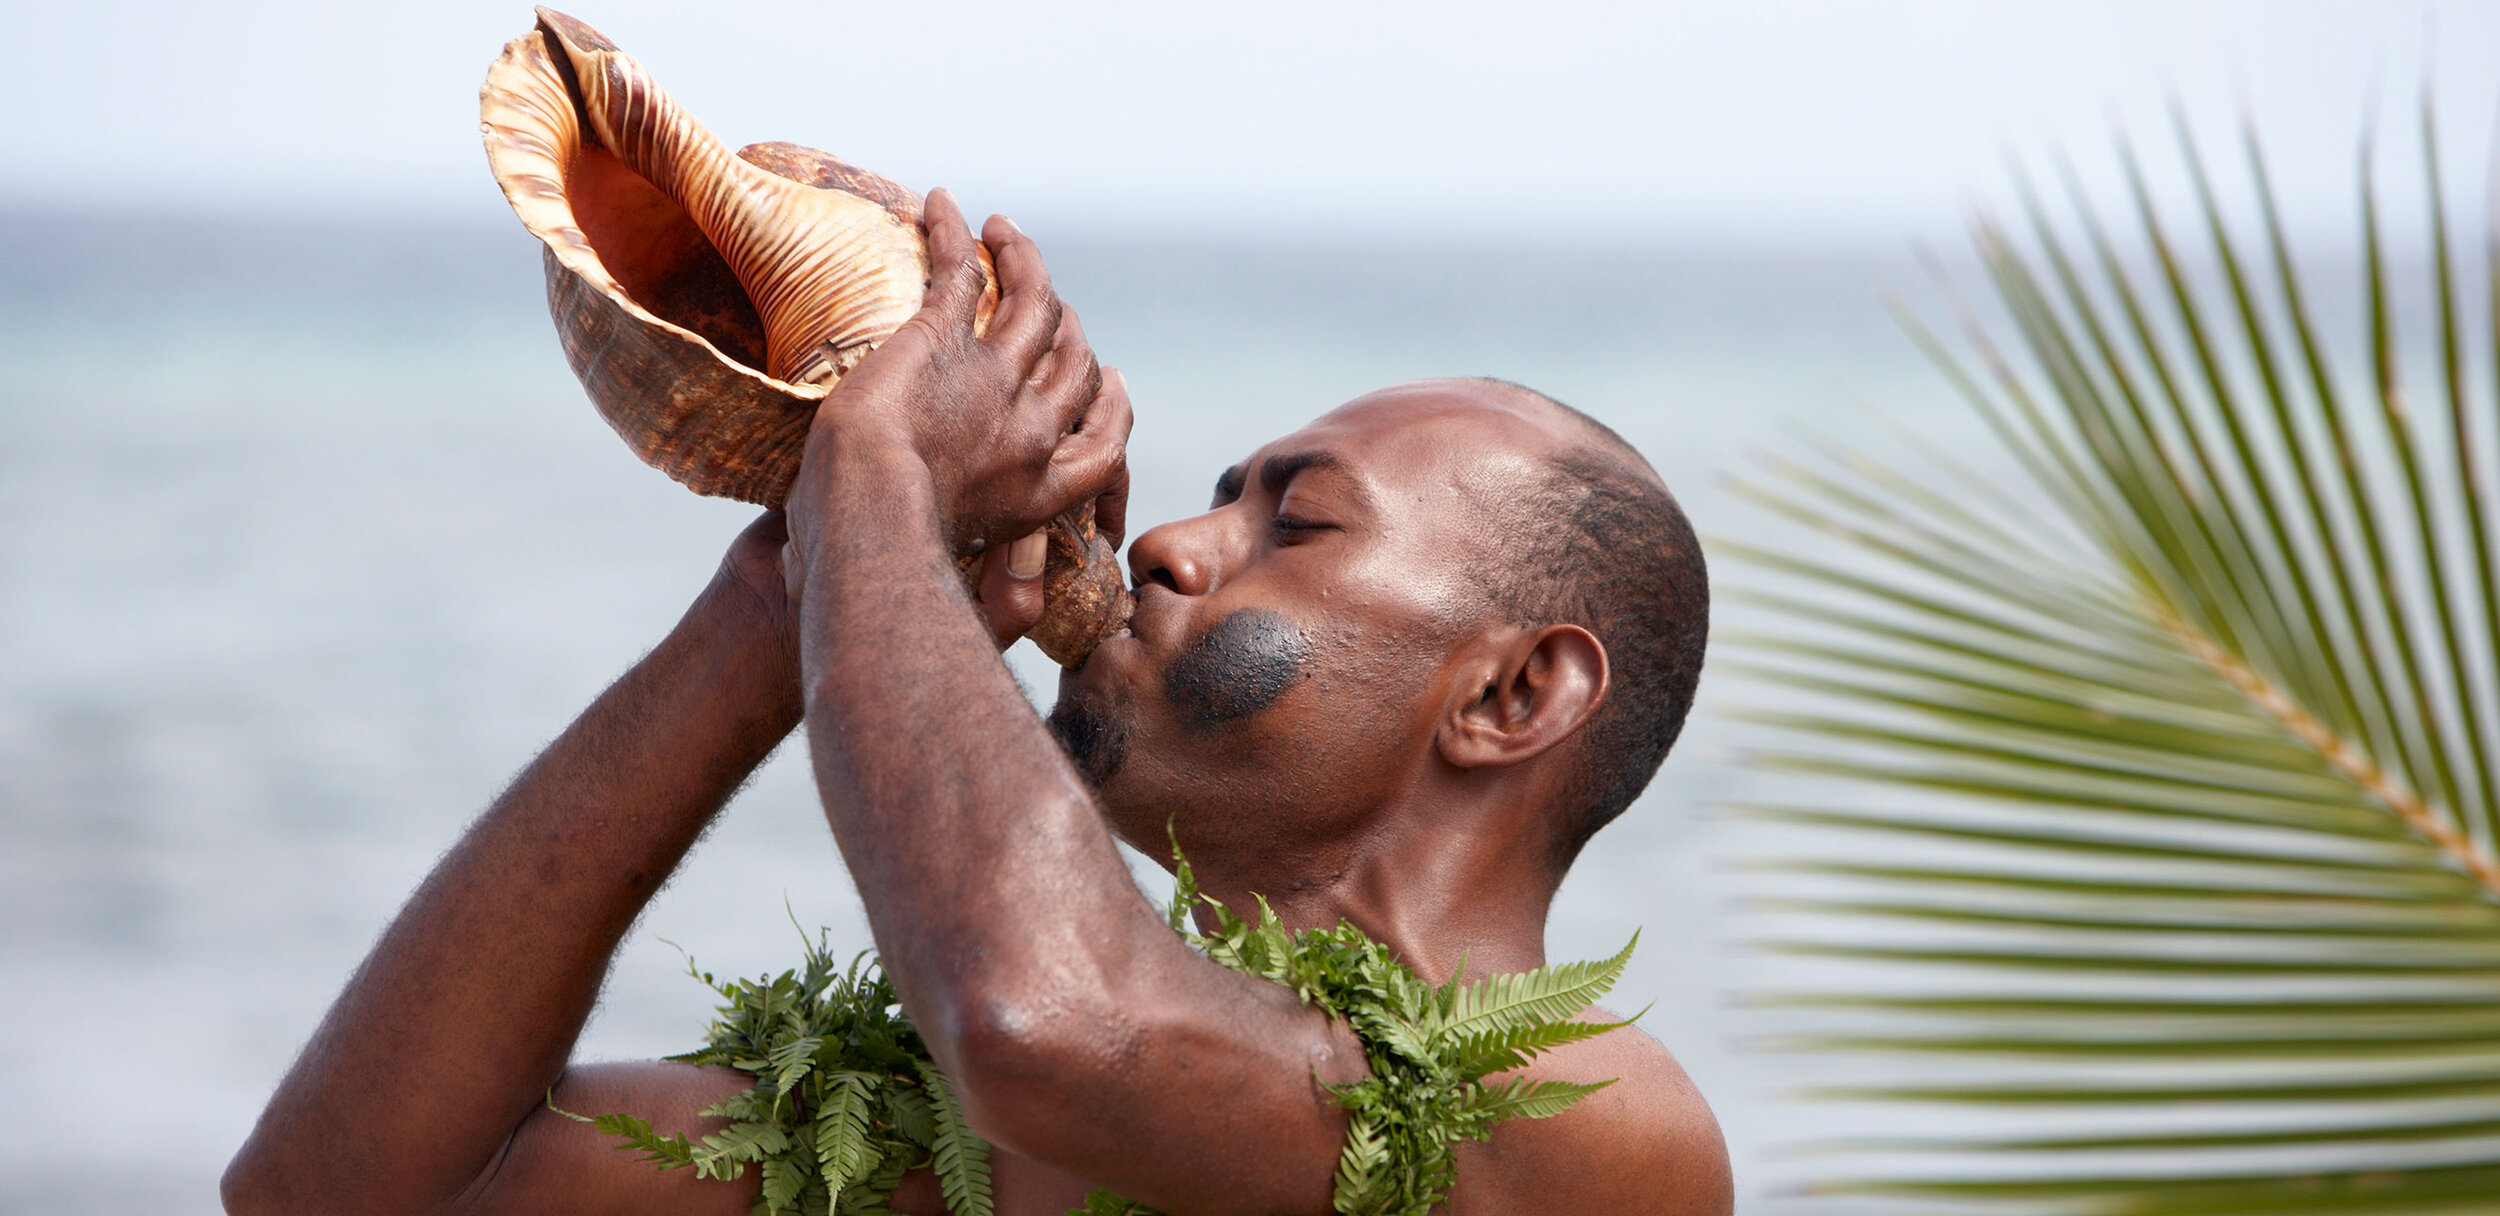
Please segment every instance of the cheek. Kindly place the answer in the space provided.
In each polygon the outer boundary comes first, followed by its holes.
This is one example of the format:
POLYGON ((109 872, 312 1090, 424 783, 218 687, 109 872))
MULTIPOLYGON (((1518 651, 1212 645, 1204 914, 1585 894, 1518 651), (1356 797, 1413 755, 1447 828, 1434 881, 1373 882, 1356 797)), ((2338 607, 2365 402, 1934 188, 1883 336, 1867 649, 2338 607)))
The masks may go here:
POLYGON ((1202 729, 1237 722, 1269 709, 1302 679, 1313 655, 1310 641, 1292 620, 1271 610, 1251 608, 1236 611, 1216 623, 1168 668, 1164 680, 1166 696, 1188 725, 1202 729))
POLYGON ((1258 725, 1269 761, 1305 772, 1322 782, 1362 782, 1365 774, 1403 766, 1393 762, 1411 753, 1432 724, 1427 702, 1447 653, 1424 629, 1386 627, 1382 622, 1342 619, 1311 622, 1306 633, 1312 653, 1300 679, 1258 725))

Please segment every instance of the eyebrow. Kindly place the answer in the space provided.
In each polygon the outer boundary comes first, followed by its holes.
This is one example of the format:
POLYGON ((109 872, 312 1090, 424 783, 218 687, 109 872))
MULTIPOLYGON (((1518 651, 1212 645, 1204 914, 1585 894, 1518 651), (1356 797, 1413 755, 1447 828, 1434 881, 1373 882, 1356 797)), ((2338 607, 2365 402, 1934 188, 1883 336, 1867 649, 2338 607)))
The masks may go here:
MULTIPOLYGON (((1291 480, 1306 470, 1341 468, 1341 462, 1336 453, 1324 449, 1272 455, 1259 463, 1258 476, 1261 487, 1272 495, 1280 495, 1291 480)), ((1218 477, 1214 494, 1220 503, 1237 500, 1245 488, 1250 466, 1246 463, 1228 468, 1218 477)), ((1347 485, 1359 503, 1368 506, 1371 500, 1367 489, 1358 479, 1346 478, 1347 485)))
POLYGON ((1270 456, 1260 463, 1259 477, 1262 488, 1271 494, 1281 494, 1286 485, 1297 475, 1310 469, 1339 467, 1339 460, 1333 452, 1321 450, 1293 453, 1282 453, 1270 456))

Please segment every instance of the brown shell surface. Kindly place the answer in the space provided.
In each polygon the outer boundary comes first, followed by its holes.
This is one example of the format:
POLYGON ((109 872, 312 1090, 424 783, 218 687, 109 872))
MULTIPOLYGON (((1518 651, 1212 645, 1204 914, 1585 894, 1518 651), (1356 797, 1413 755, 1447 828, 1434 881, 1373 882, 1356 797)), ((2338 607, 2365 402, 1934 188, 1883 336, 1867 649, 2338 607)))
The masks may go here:
MULTIPOLYGON (((525 227, 544 242, 549 305, 568 361, 602 416, 639 457, 699 493, 778 507, 795 478, 811 420, 829 385, 917 308, 927 278, 917 196, 898 184, 816 150, 789 143, 753 144, 730 157, 603 36, 572 18, 541 8, 541 26, 506 45, 481 90, 481 127, 491 168, 525 227), (760 263, 755 250, 775 248, 777 214, 741 216, 724 211, 759 193, 833 220, 837 240, 803 269, 816 287, 760 263), (586 115, 581 78, 595 70, 612 106, 630 102, 627 117, 586 115), (670 121, 659 137, 618 126, 656 111, 670 121), (600 121, 627 141, 632 168, 596 134, 600 121), (814 382, 798 382, 769 373, 775 366, 805 370, 814 382)), ((1052 659, 1073 666, 1127 619, 1130 601, 1116 556, 1095 530, 1089 506, 1052 523, 1043 620, 1030 635, 1052 659)), ((975 322, 984 328, 996 301, 994 281, 975 322)))
POLYGON ((1128 624, 1134 605, 1116 550, 1097 532, 1093 505, 1089 503, 1055 521, 1048 530, 1049 550, 1043 585, 1045 613, 1027 636, 1049 657, 1067 667, 1081 663, 1100 642, 1128 624))

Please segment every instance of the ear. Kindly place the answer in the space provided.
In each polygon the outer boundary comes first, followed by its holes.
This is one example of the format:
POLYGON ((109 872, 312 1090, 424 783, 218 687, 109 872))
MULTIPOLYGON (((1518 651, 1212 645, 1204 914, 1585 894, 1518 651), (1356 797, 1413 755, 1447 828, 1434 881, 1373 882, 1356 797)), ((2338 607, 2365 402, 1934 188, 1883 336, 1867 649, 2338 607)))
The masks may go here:
POLYGON ((1470 656, 1471 677, 1455 689, 1434 740, 1446 761, 1460 768, 1512 766, 1540 755, 1565 739, 1594 714, 1606 695, 1610 671, 1604 647, 1595 636, 1577 625, 1558 624, 1487 639, 1481 653, 1470 656))

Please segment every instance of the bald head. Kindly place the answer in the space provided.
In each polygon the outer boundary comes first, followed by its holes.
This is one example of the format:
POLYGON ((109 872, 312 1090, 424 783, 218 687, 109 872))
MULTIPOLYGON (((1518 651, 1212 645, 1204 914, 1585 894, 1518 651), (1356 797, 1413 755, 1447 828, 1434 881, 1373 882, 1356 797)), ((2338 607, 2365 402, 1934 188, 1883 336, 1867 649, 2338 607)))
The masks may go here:
POLYGON ((1538 419, 1553 439, 1543 477, 1504 515, 1511 556, 1485 581, 1490 608, 1520 625, 1576 624, 1596 635, 1607 652, 1610 672, 1608 701, 1580 734, 1578 774, 1558 811, 1555 863, 1565 866, 1592 834, 1617 817, 1644 791, 1681 731, 1696 690, 1706 645, 1709 600, 1706 564, 1689 523, 1651 464, 1612 428, 1556 399, 1514 382, 1482 378, 1450 383, 1470 386, 1470 395, 1538 419))
POLYGON ((1622 813, 1648 785, 1688 717, 1703 660, 1709 601, 1706 567, 1694 532, 1653 466, 1614 430, 1583 412, 1529 387, 1493 377, 1418 380, 1361 396, 1316 421, 1313 432, 1337 425, 1389 431, 1448 479, 1468 483, 1462 532, 1475 554, 1462 576, 1476 596, 1475 619, 1529 627, 1571 623, 1591 632, 1606 650, 1609 673, 1606 701, 1577 735, 1573 774, 1554 809, 1553 862, 1564 868, 1590 836, 1622 813))

